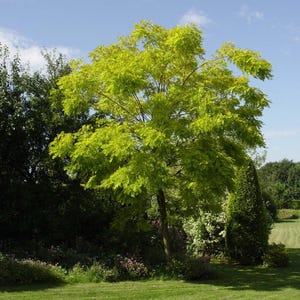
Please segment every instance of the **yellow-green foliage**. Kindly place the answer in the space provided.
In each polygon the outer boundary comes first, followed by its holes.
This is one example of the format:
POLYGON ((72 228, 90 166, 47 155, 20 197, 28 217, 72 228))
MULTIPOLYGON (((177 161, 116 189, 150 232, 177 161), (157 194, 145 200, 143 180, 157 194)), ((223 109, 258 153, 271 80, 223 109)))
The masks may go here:
POLYGON ((66 169, 70 176, 81 177, 86 187, 113 189, 125 198, 134 200, 139 195, 151 196, 161 190, 165 191, 177 189, 182 201, 183 209, 193 207, 201 200, 208 203, 233 185, 234 166, 243 163, 246 148, 263 144, 260 118, 263 110, 269 104, 266 96, 258 89, 250 85, 248 75, 264 80, 271 77, 271 65, 259 56, 256 52, 235 48, 233 44, 226 44, 209 60, 204 59, 204 49, 202 45, 202 32, 194 25, 179 26, 169 29, 143 20, 135 26, 131 34, 120 38, 117 43, 106 46, 99 46, 90 55, 91 63, 75 62, 72 73, 59 81, 60 88, 65 97, 62 104, 66 114, 71 115, 87 112, 99 118, 75 133, 62 133, 51 143, 51 154, 66 160, 66 169), (233 63, 237 67, 234 72, 230 69, 233 63))

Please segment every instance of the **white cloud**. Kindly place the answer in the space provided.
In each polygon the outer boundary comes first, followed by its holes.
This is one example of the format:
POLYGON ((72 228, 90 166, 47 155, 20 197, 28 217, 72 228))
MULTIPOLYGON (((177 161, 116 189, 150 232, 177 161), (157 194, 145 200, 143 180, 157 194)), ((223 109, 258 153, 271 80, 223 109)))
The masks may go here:
POLYGON ((246 5, 243 5, 241 9, 238 14, 240 17, 246 20, 247 20, 248 23, 252 23, 255 21, 259 20, 263 20, 264 18, 264 13, 260 11, 252 10, 246 5))
POLYGON ((183 15, 180 21, 180 24, 189 24, 193 23, 197 25, 202 26, 206 25, 209 23, 211 23, 211 21, 202 11, 198 11, 193 9, 191 9, 183 15))
POLYGON ((45 65, 45 61, 42 54, 42 51, 52 51, 56 49, 58 53, 62 53, 68 57, 73 57, 79 54, 79 50, 59 46, 55 47, 43 47, 39 45, 35 42, 21 35, 15 31, 5 28, 0 28, 0 44, 5 45, 9 48, 9 51, 12 56, 18 54, 21 59, 23 63, 29 63, 31 69, 35 70, 40 69, 45 65))

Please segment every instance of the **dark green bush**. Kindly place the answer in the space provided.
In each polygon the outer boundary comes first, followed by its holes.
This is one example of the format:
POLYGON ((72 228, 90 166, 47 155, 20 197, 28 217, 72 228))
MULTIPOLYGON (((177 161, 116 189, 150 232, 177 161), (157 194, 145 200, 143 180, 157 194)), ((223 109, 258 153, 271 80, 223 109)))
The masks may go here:
POLYGON ((292 206, 294 209, 298 209, 299 211, 300 207, 300 200, 293 200, 292 202, 292 206))
POLYGON ((277 216, 278 212, 275 201, 274 200, 271 195, 267 192, 266 191, 262 191, 262 198, 265 203, 266 208, 269 214, 272 219, 272 223, 273 222, 277 220, 277 216))
POLYGON ((19 241, 15 241, 11 240, 1 241, 0 246, 0 251, 4 254, 8 254, 13 253, 15 258, 21 260, 26 258, 30 258, 36 261, 42 261, 47 263, 51 265, 58 265, 65 269, 71 269, 75 264, 79 263, 86 266, 90 266, 94 260, 99 260, 103 258, 105 254, 100 247, 95 244, 90 243, 82 239, 78 239, 73 243, 77 246, 74 248, 68 248, 66 244, 51 245, 47 245, 40 241, 32 240, 22 241, 22 243, 19 241))
POLYGON ((284 267, 288 266, 289 262, 289 256, 284 244, 280 243, 279 244, 273 243, 268 246, 268 247, 266 252, 263 257, 263 261, 264 265, 271 267, 284 267))
POLYGON ((260 188, 254 164, 249 160, 248 164, 243 167, 238 171, 236 183, 236 188, 229 200, 227 210, 226 235, 226 253, 229 258, 243 264, 258 264, 262 262, 262 257, 266 250, 268 243, 268 238, 270 231, 270 226, 267 213, 264 202, 261 195, 260 188))
POLYGON ((44 283, 63 282, 65 278, 65 271, 61 267, 52 265, 39 261, 29 260, 31 259, 23 260, 18 260, 12 257, 0 254, 0 284, 3 285, 19 284, 44 283))
POLYGON ((204 276, 212 274, 212 269, 210 263, 210 258, 208 257, 199 257, 187 256, 182 260, 173 260, 168 268, 168 270, 169 274, 173 277, 190 281, 196 281, 202 279, 204 276))
POLYGON ((200 257, 196 258, 192 257, 188 257, 185 261, 184 278, 185 280, 194 281, 199 280, 203 278, 203 276, 210 274, 212 270, 211 268, 210 261, 209 257, 200 257))

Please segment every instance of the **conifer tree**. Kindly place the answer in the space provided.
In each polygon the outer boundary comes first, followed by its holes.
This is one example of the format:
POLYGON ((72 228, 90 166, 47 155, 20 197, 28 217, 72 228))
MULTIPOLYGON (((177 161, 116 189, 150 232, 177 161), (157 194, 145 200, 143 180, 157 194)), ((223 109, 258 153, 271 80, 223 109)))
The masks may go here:
POLYGON ((228 203, 227 212, 226 237, 226 246, 227 254, 231 259, 236 260, 243 264, 253 264, 261 262, 262 256, 267 248, 269 232, 269 228, 266 209, 262 196, 255 167, 252 161, 250 159, 247 164, 238 171, 235 191, 231 196, 228 203))

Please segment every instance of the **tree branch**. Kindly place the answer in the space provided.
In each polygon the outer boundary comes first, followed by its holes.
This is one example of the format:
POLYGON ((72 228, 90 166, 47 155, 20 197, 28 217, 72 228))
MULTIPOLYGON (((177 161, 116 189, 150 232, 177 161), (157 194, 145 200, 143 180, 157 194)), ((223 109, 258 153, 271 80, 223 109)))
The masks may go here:
POLYGON ((134 115, 124 106, 120 103, 107 95, 100 91, 100 95, 104 96, 106 98, 115 104, 128 114, 128 115, 132 117, 138 121, 140 122, 140 120, 134 115))
POLYGON ((145 122, 145 114, 140 100, 136 93, 134 91, 133 96, 135 99, 139 108, 142 118, 143 122, 145 122))
POLYGON ((193 69, 187 76, 183 81, 182 83, 182 87, 183 87, 190 77, 199 69, 202 65, 201 66, 197 66, 197 68, 193 69))

